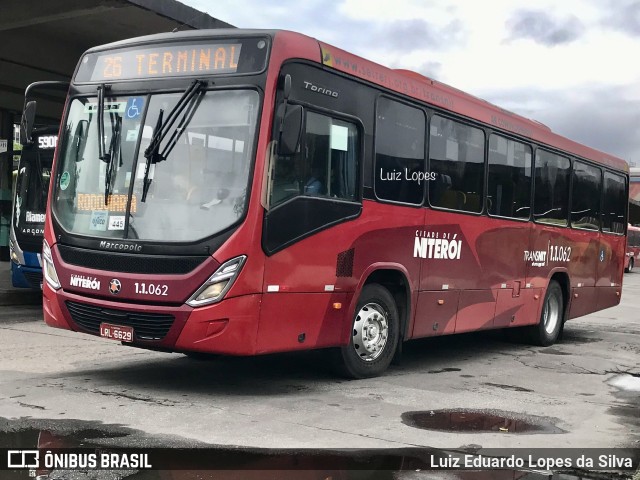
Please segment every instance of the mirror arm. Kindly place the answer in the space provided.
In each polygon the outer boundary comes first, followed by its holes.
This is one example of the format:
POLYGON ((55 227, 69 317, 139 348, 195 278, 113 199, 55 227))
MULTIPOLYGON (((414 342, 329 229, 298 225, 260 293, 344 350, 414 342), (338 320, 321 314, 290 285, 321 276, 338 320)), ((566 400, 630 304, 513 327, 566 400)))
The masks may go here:
POLYGON ((288 99, 290 95, 292 83, 291 75, 287 73, 284 78, 283 97, 283 114, 280 120, 279 133, 278 139, 282 135, 284 124, 288 103, 288 99))

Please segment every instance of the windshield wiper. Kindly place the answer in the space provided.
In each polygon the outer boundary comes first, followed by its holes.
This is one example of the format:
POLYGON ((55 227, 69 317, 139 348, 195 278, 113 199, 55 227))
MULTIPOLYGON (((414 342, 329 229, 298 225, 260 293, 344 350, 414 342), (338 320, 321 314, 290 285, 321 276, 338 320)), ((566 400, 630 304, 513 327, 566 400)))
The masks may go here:
POLYGON ((191 103, 194 98, 199 94, 206 84, 204 81, 195 79, 192 83, 185 91, 174 107, 168 115, 165 121, 163 121, 164 110, 160 109, 154 132, 149 144, 144 153, 146 161, 141 202, 145 202, 148 191, 153 178, 151 174, 152 167, 157 163, 165 160, 175 145, 178 137, 195 112, 197 102, 191 103), (178 118, 189 105, 191 106, 186 112, 164 149, 160 153, 160 146, 163 141, 178 118))
POLYGON ((105 178, 105 206, 113 189, 114 177, 118 166, 122 166, 122 162, 120 152, 120 143, 121 131, 122 117, 118 116, 115 114, 111 113, 112 132, 111 141, 109 146, 109 150, 106 154, 108 158, 107 163, 107 168, 105 178))
POLYGON ((97 89, 98 91, 97 119, 98 137, 98 155, 101 161, 108 162, 109 158, 107 153, 105 152, 106 148, 104 132, 104 104, 105 90, 110 87, 102 83, 97 89))
POLYGON ((107 163, 107 167, 105 177, 105 204, 106 206, 113 187, 113 178, 117 162, 114 162, 115 157, 119 158, 120 144, 120 134, 122 118, 114 112, 110 111, 109 116, 111 124, 111 138, 108 151, 105 144, 104 116, 105 91, 110 89, 110 85, 101 84, 98 88, 98 114, 97 119, 98 137, 98 155, 101 161, 107 163))

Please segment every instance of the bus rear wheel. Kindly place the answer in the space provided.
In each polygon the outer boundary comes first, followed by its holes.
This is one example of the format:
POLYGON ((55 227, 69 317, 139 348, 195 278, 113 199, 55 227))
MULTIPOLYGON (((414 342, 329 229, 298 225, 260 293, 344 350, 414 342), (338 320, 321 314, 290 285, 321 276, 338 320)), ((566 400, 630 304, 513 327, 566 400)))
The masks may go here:
POLYGON ((556 342, 561 331, 564 318, 564 299, 562 289, 557 281, 551 280, 548 286, 545 296, 539 323, 528 328, 529 337, 530 343, 541 346, 550 346, 556 342))
POLYGON ((338 353, 338 367, 343 374, 350 378, 358 379, 378 376, 386 370, 393 358, 398 344, 399 334, 399 318, 397 306, 390 292, 384 287, 378 284, 364 285, 358 301, 353 319, 349 344, 341 348, 338 353))
POLYGON ((626 269, 625 268, 625 272, 630 273, 632 270, 634 266, 634 259, 632 256, 629 260, 629 263, 626 269))

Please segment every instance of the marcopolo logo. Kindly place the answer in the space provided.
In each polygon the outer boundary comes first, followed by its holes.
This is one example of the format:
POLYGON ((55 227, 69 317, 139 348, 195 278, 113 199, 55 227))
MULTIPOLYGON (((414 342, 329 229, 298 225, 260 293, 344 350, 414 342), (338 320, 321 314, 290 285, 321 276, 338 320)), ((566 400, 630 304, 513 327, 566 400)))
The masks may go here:
POLYGON ((70 285, 76 287, 94 290, 100 290, 100 281, 93 277, 87 277, 80 275, 74 275, 76 274, 70 276, 70 285))
POLYGON ((131 244, 131 243, 114 242, 100 241, 99 248, 107 250, 121 251, 132 252, 142 252, 142 245, 131 244))
POLYGON ((31 468, 29 469, 39 468, 39 450, 7 450, 7 467, 10 469, 31 468))

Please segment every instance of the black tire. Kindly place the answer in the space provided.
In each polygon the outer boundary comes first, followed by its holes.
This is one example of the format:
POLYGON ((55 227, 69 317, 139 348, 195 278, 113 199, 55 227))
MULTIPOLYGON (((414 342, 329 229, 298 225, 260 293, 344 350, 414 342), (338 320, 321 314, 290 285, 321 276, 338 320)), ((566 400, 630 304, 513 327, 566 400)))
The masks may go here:
POLYGON ((356 307, 351 330, 350 342, 347 346, 340 348, 337 353, 338 367, 341 373, 350 378, 357 379, 374 377, 383 373, 392 361, 398 345, 400 320, 397 307, 392 295, 386 288, 378 284, 367 284, 362 290, 356 307))
POLYGON ((543 346, 549 346, 554 344, 557 340, 563 327, 564 317, 564 298, 562 289, 557 281, 551 280, 548 286, 545 296, 539 323, 527 328, 526 333, 528 342, 534 345, 543 346))
POLYGON ((633 269, 634 265, 634 259, 632 256, 629 261, 628 267, 625 270, 626 273, 630 273, 633 269))

